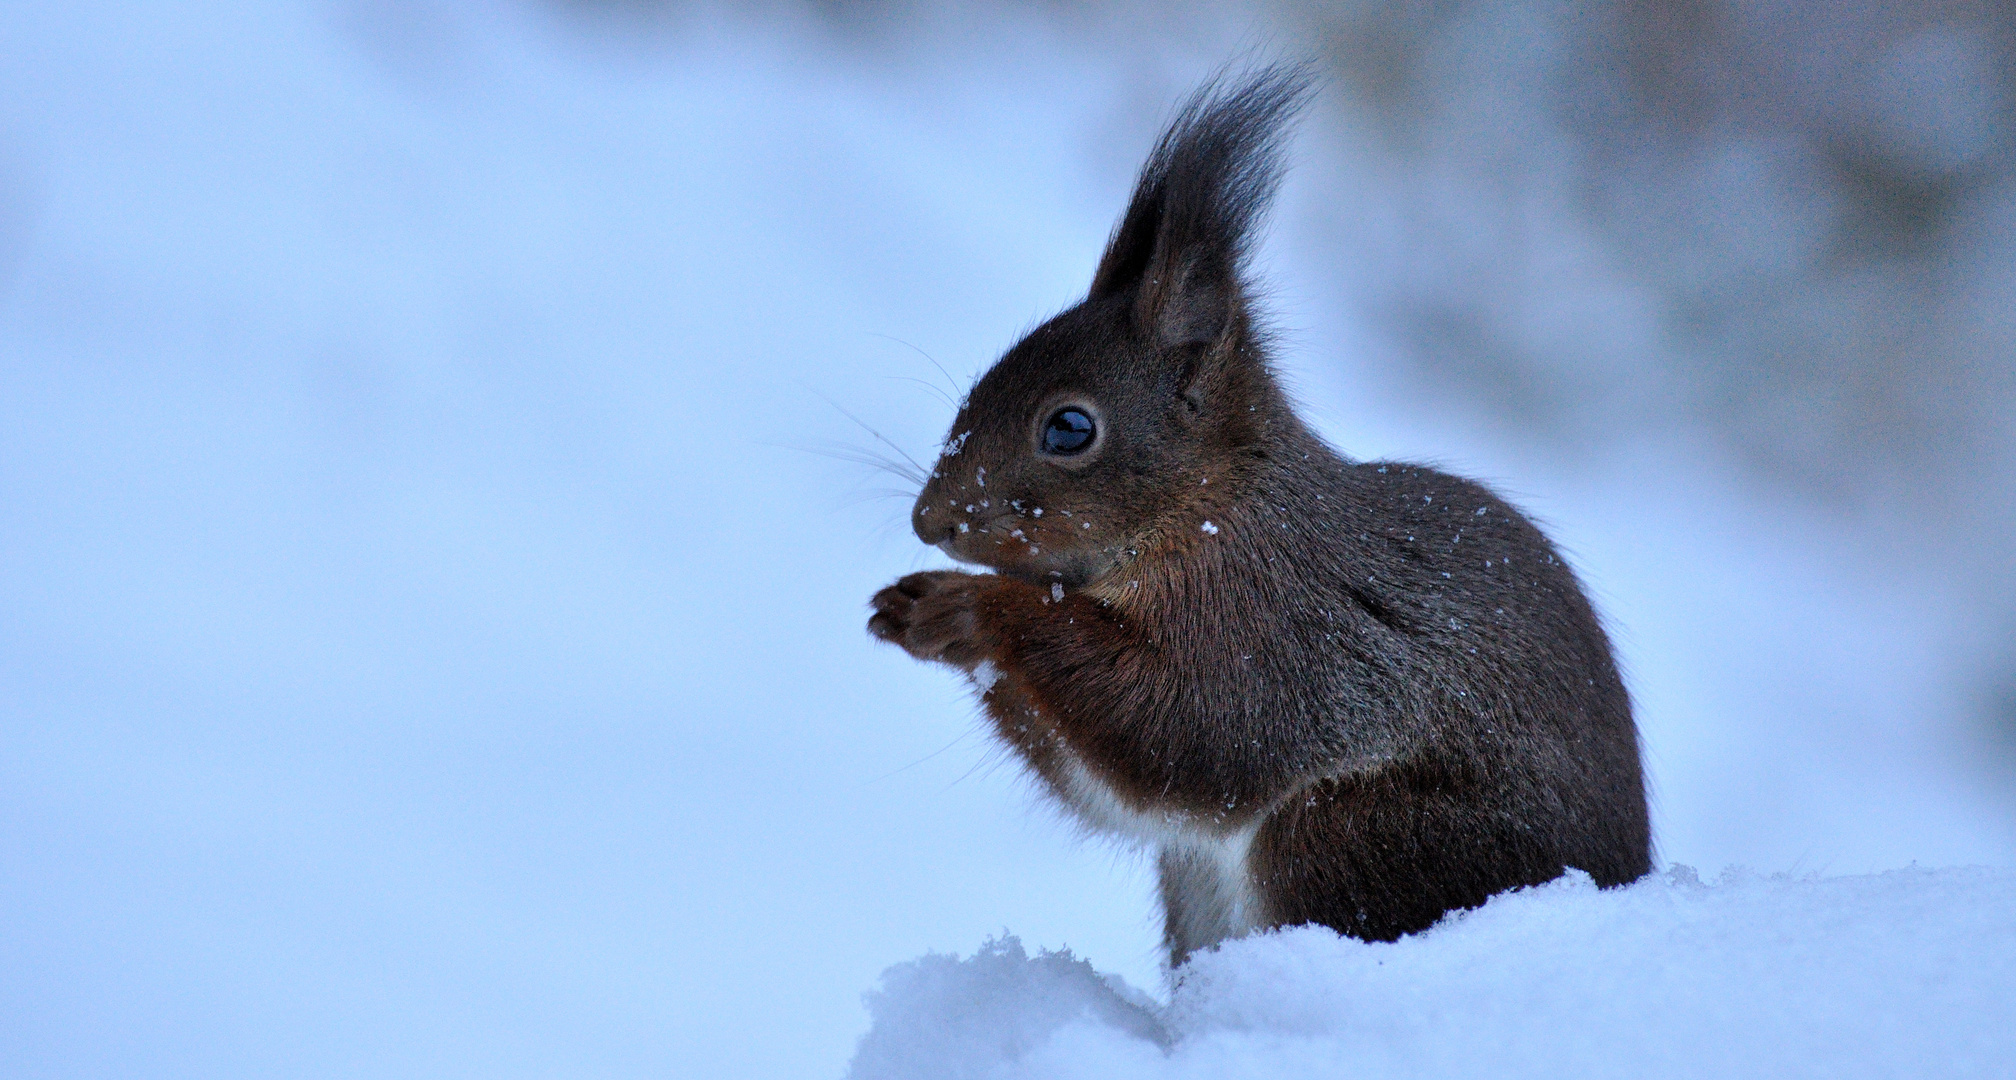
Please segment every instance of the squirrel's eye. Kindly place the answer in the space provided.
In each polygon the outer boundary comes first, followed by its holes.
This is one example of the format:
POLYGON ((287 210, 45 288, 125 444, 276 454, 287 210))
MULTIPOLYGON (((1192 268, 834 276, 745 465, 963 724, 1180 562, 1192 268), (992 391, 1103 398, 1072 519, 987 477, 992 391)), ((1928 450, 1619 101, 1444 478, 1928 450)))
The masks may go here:
POLYGON ((1050 417, 1045 427, 1042 438, 1043 446, 1048 453, 1059 455, 1074 455, 1088 448, 1093 441, 1096 433, 1095 423, 1088 413, 1076 407, 1067 407, 1059 410, 1050 417))

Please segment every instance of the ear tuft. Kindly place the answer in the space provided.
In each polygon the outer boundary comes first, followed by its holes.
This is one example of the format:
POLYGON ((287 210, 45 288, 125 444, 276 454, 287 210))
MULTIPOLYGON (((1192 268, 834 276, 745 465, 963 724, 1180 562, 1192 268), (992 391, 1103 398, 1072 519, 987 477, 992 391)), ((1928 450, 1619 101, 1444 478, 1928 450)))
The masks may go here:
POLYGON ((1220 75, 1198 90, 1179 111, 1144 166, 1128 206, 1098 266, 1088 298, 1096 300, 1136 290, 1135 313, 1142 326, 1164 345, 1212 344, 1240 322, 1245 294, 1242 279, 1254 232, 1263 218, 1281 179, 1283 127, 1309 98, 1313 79, 1306 64, 1274 65, 1234 81, 1220 75))

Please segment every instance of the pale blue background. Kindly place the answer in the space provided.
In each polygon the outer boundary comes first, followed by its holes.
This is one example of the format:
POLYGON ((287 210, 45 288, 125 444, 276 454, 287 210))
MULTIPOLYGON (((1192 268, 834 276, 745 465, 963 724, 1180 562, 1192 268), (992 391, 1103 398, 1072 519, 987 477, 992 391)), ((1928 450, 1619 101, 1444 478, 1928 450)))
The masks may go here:
MULTIPOLYGON (((939 15, 864 36, 785 9, 630 22, 505 3, 20 4, 0 15, 0 1066, 13 1077, 836 1076, 866 1020, 857 998, 883 967, 931 949, 969 950, 1002 927, 1156 985, 1151 887, 1138 859, 1077 837, 980 736, 962 685, 866 639, 864 599, 893 576, 926 564, 883 477, 810 451, 874 442, 821 398, 832 398, 922 457, 948 420, 922 349, 962 379, 1080 290, 1167 104, 1233 50, 1275 43, 1245 15, 1196 16, 1160 37, 1121 42, 1039 14, 939 15)), ((1518 438, 1395 377, 1395 349, 1351 302, 1394 226, 1334 110, 1310 119, 1265 263, 1288 334, 1285 365, 1319 426, 1352 454, 1430 457, 1501 483, 1563 539, 1610 617, 1641 702, 1664 856, 1701 865, 1835 871, 2012 860, 2004 767, 1974 708, 2000 615, 1966 579, 1882 555, 1902 532, 1780 498, 1686 429, 1623 433, 1573 455, 1518 438)))

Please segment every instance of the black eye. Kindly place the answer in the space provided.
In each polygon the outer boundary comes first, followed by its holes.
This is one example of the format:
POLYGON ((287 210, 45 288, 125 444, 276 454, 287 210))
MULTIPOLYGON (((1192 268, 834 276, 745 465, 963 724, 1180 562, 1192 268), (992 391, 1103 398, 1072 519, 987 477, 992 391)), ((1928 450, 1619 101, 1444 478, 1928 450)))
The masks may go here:
POLYGON ((1088 413, 1076 407, 1066 407, 1055 412, 1046 423, 1042 438, 1043 447, 1047 453, 1068 456, 1082 452, 1092 444, 1096 433, 1095 423, 1088 413))

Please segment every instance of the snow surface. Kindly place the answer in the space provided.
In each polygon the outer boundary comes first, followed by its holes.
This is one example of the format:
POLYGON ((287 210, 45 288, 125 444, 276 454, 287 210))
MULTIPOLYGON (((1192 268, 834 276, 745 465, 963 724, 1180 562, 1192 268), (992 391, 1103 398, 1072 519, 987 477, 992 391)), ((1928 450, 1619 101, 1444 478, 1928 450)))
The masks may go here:
POLYGON ((1601 891, 1579 872, 1541 887, 1510 893, 1394 944, 1366 944, 1312 926, 1236 940, 1192 960, 1165 1006, 1064 951, 1028 954, 1013 936, 991 941, 966 960, 936 954, 890 969, 867 1002, 875 1020, 850 1066, 851 1080, 912 1080, 1329 1076, 1395 1078, 1747 1077, 2001 1077, 2016 1058, 2016 871, 1983 869, 1907 870, 1834 879, 1728 873, 1712 884, 1678 866, 1628 887, 1601 891))

